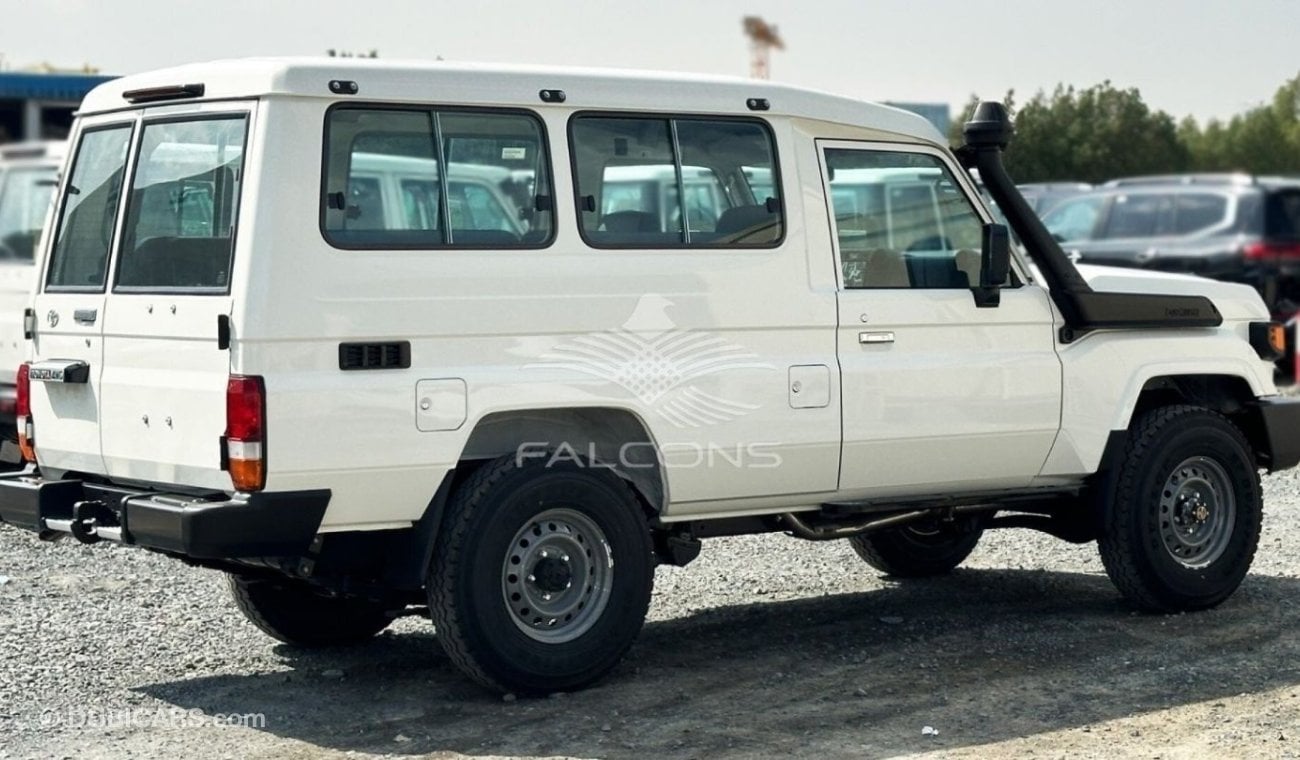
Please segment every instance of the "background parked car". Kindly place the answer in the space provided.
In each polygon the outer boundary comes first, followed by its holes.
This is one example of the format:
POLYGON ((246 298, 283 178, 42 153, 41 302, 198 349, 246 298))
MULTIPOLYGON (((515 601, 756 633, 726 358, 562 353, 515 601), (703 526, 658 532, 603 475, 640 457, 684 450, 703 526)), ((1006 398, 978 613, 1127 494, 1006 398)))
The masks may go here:
POLYGON ((1257 288, 1274 314, 1290 315, 1300 303, 1300 180, 1229 175, 1188 175, 1117 180, 1102 188, 1062 202, 1043 215, 1046 226, 1081 262, 1182 272, 1247 283, 1257 288))
POLYGON ((1040 216, 1064 200, 1092 190, 1093 186, 1089 183, 1075 182, 1048 182, 1046 183, 1028 183, 1017 186, 1025 200, 1036 213, 1040 216))
MULTIPOLYGON (((15 373, 24 356, 23 313, 34 276, 34 252, 38 243, 66 150, 64 142, 36 142, 0 146, 0 441, 16 441, 15 420, 15 373)), ((18 463, 19 456, 16 448, 0 445, 0 467, 18 463)))

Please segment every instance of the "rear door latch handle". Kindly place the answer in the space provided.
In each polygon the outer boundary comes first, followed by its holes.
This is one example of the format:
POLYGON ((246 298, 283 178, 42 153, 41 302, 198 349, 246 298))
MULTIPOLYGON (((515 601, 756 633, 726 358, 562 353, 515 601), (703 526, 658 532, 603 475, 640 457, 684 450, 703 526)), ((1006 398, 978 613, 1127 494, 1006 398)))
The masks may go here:
POLYGON ((859 340, 860 344, 886 344, 895 342, 895 334, 891 331, 886 332, 863 332, 859 333, 859 340))

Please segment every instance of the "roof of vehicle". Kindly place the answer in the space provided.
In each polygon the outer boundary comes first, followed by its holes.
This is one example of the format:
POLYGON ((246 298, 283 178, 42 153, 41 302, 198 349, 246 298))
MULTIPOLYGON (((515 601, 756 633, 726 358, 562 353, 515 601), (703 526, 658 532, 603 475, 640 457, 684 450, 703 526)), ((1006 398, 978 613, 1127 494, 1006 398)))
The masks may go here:
POLYGON ((1093 189, 1093 185, 1085 182, 1073 182, 1059 181, 1057 182, 1046 182, 1018 184, 1017 187, 1020 191, 1055 192, 1081 192, 1093 189))
POLYGON ((87 114, 134 107, 123 95, 131 91, 202 83, 204 100, 286 95, 338 100, 448 103, 453 104, 542 107, 539 91, 557 88, 565 93, 564 106, 572 108, 650 110, 670 112, 753 115, 746 101, 765 98, 770 108, 760 114, 792 116, 858 125, 946 145, 946 139, 923 117, 900 109, 770 82, 740 78, 611 69, 557 68, 510 65, 330 58, 250 58, 188 65, 127 76, 101 85, 85 96, 80 113, 87 114), (356 95, 332 94, 328 83, 334 80, 357 82, 356 95))
POLYGON ((1139 195, 1208 194, 1227 196, 1238 196, 1257 193, 1259 186, 1253 184, 1217 183, 1181 184, 1168 183, 1112 185, 1108 183, 1088 191, 1078 193, 1067 199, 1072 201, 1079 198, 1139 195))
POLYGON ((1124 188, 1146 186, 1158 186, 1162 187, 1177 186, 1267 186, 1300 184, 1300 177, 1278 176, 1257 176, 1241 172, 1234 173, 1197 173, 1139 176, 1115 179, 1103 184, 1102 188, 1124 188))
POLYGON ((0 145, 0 162, 27 161, 37 161, 56 164, 60 163, 66 154, 67 144, 63 141, 32 141, 0 145))

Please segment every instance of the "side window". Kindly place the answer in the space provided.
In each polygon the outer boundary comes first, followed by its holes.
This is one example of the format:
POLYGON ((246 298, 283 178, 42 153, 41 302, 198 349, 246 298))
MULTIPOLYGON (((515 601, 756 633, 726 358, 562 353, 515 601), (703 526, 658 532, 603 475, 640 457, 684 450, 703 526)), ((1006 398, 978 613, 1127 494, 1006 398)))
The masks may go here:
POLYGON ((845 288, 874 288, 965 289, 979 284, 983 222, 945 165, 935 156, 919 153, 827 148, 825 152, 830 198, 845 288))
POLYGON ((1108 238, 1125 238, 1150 237, 1170 233, 1174 228, 1173 217, 1174 201, 1171 195, 1161 193, 1157 194, 1133 194, 1116 196, 1101 237, 1108 238))
POLYGON ((0 174, 0 260, 18 260, 31 262, 56 182, 57 170, 53 167, 17 168, 0 174))
POLYGON ((102 289, 105 283, 108 255, 115 227, 126 159, 132 131, 130 126, 125 125, 84 132, 73 160, 72 172, 64 191, 63 202, 47 279, 49 289, 102 289))
POLYGON ((121 289, 179 288, 226 289, 229 283, 242 173, 247 118, 241 116, 147 123, 144 127, 128 205, 116 285, 121 289))
POLYGON ((1050 233, 1059 240, 1066 242, 1091 239, 1105 200, 1103 196, 1091 196, 1061 203, 1048 212, 1042 221, 1050 233))
POLYGON ((333 246, 348 248, 525 248, 546 245, 552 237, 553 221, 550 172, 541 125, 535 117, 517 113, 344 107, 332 109, 327 122, 327 146, 322 217, 324 235, 333 246))
POLYGON ((1180 193, 1175 200, 1175 219, 1173 233, 1178 234, 1188 234, 1209 228, 1223 222, 1227 211, 1227 198, 1221 195, 1190 193, 1180 193))
POLYGON ((578 116, 571 121, 570 135, 576 175, 579 219, 584 238, 594 247, 770 247, 781 242, 784 227, 776 171, 776 159, 771 135, 761 123, 747 120, 714 120, 673 118, 578 116))

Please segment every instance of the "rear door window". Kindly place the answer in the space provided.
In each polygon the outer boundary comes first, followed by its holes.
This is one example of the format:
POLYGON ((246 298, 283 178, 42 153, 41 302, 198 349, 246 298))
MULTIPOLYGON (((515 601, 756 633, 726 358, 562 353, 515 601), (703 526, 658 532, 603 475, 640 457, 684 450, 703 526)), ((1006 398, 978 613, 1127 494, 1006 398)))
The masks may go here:
POLYGON ((130 124, 84 131, 73 159, 71 175, 66 185, 46 286, 48 290, 101 291, 105 284, 108 259, 116 224, 124 172, 132 131, 130 124))
POLYGON ((242 175, 247 119, 246 115, 145 123, 128 205, 115 289, 123 290, 156 290, 193 289, 226 292, 229 284, 242 175))

